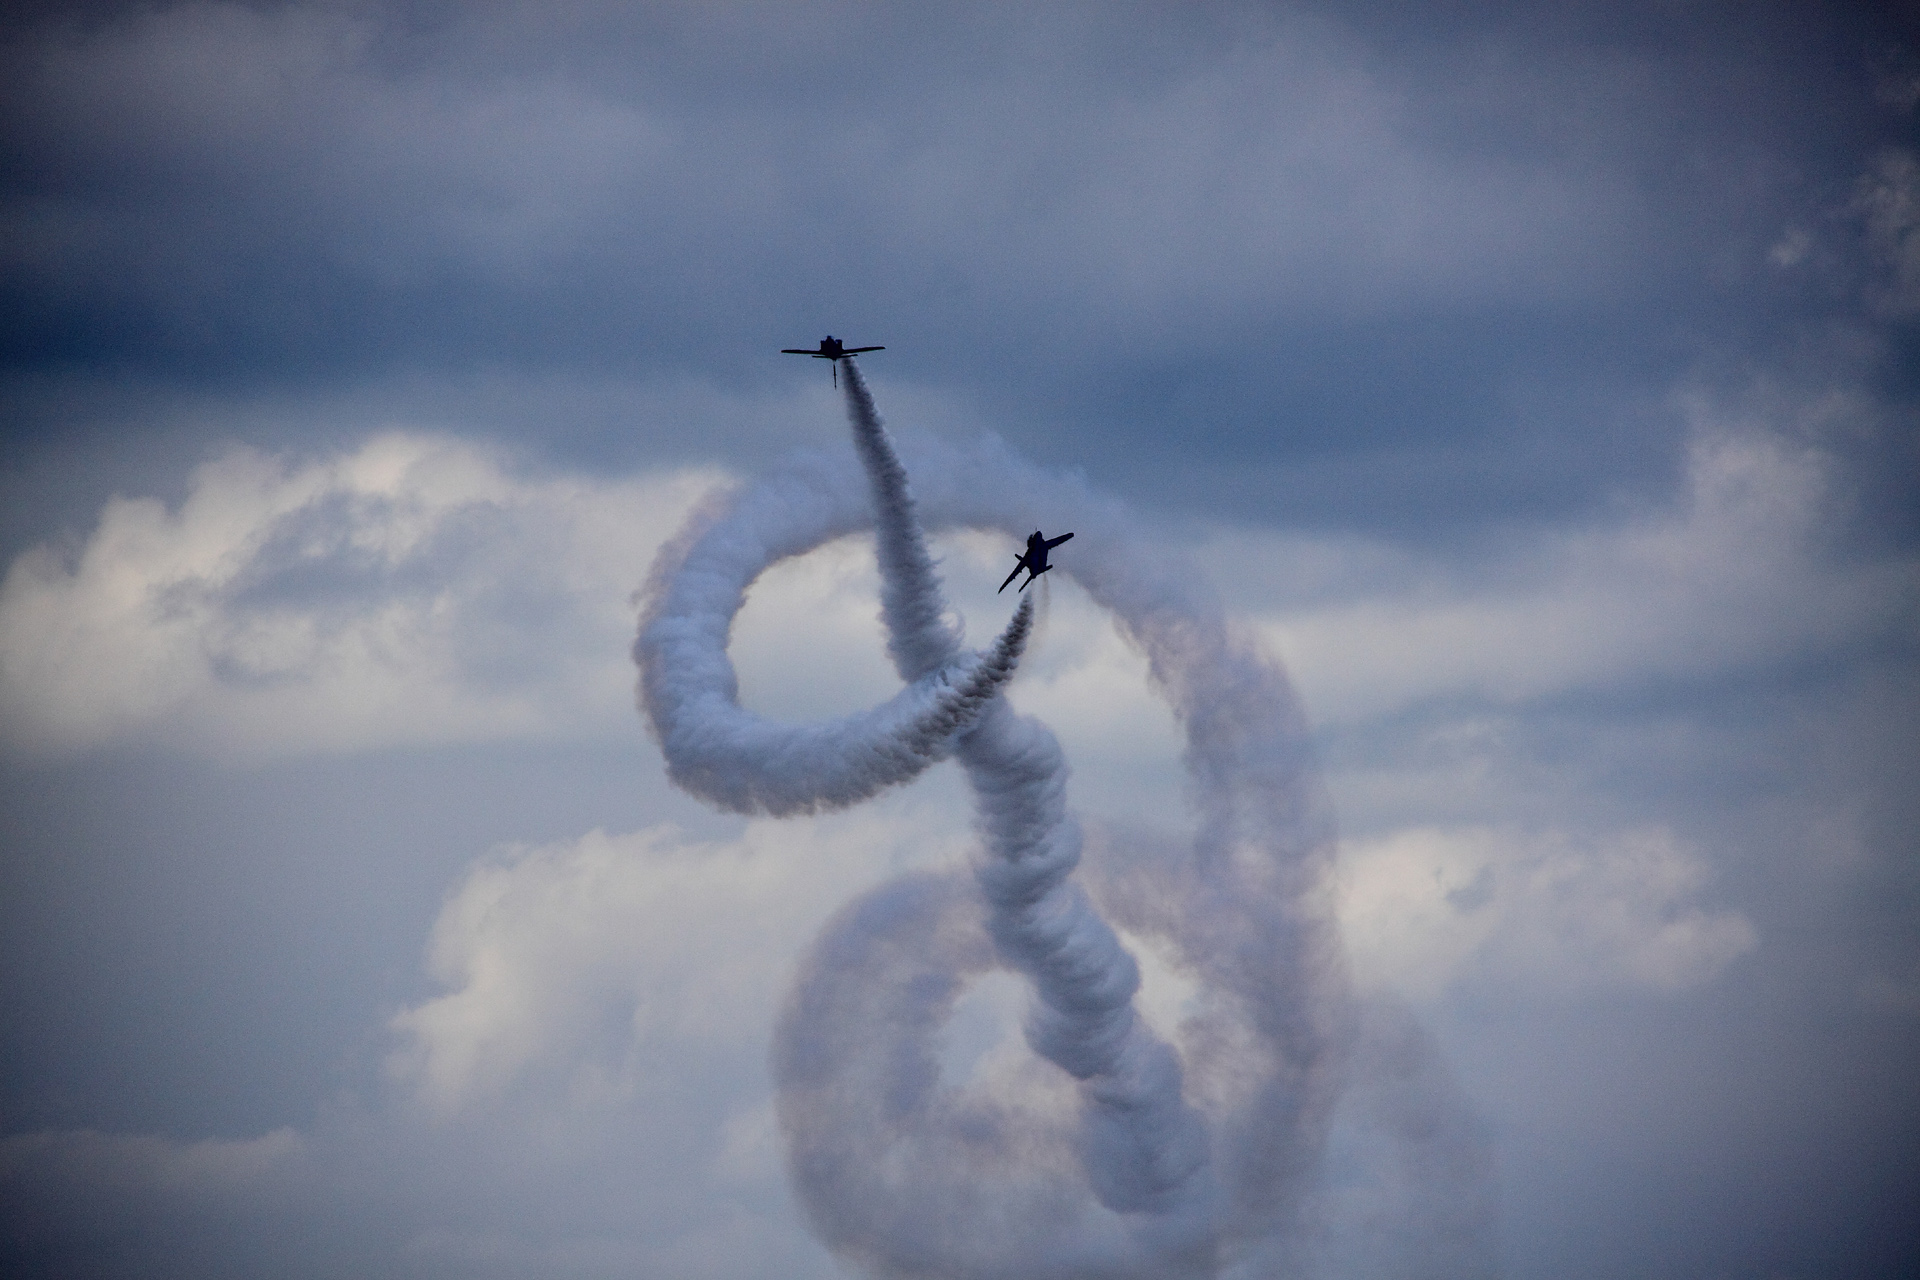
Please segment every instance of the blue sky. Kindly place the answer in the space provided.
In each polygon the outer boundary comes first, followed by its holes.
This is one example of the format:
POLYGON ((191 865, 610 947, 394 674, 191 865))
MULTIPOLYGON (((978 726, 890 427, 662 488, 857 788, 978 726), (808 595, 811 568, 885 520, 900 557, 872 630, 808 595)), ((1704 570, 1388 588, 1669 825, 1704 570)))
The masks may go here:
MULTIPOLYGON (((1891 1276, 1912 1270, 1920 998, 1915 760, 1920 260, 1920 23, 1910 5, 1322 5, 876 6, 371 4, 17 6, 1 41, 0 859, 0 1246, 18 1274, 843 1275, 788 1191, 769 1100, 768 1041, 795 964, 835 910, 894 873, 964 861, 969 819, 950 769, 848 814, 779 822, 723 818, 673 790, 633 707, 633 590, 702 493, 804 449, 846 451, 845 420, 819 365, 774 354, 829 333, 889 348, 862 366, 907 453, 994 436, 1044 468, 1079 472, 1212 580, 1231 616, 1283 660, 1306 705, 1343 835, 1339 908, 1356 983, 1401 1002, 1435 1043, 1490 1150, 1496 1226, 1482 1255, 1428 1266, 1530 1276, 1891 1276)), ((1061 735, 1089 823, 1181 825, 1179 738, 1138 654, 1064 581, 1011 696, 1061 735)), ((889 697, 869 545, 854 539, 776 568, 755 589, 732 645, 748 706, 803 721, 889 697)), ((1003 540, 961 532, 937 547, 976 644, 1002 620, 1003 540)), ((986 983, 955 1039, 1011 1054, 1007 992, 986 983)), ((1178 1010, 1181 977, 1149 967, 1149 1009, 1178 1010)), ((1327 1202, 1364 1217, 1334 1153, 1327 1202)), ((1328 1274, 1371 1274, 1334 1249, 1328 1274)))

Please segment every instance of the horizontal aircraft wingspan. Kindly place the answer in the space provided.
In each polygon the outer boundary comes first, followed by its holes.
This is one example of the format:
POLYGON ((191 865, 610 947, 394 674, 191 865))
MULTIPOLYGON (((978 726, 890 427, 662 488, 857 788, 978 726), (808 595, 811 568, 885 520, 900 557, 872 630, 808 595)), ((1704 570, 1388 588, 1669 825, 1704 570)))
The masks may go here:
POLYGON ((829 334, 822 341, 817 349, 782 349, 782 354, 801 354, 814 358, 829 359, 836 386, 839 361, 861 353, 885 350, 883 346, 870 346, 846 349, 840 341, 829 334))

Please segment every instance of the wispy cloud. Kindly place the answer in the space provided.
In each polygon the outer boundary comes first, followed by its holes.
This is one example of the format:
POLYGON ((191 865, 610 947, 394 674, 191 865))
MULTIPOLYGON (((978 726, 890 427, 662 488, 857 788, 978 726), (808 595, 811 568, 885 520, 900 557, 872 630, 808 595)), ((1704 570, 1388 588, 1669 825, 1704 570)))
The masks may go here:
POLYGON ((1699 904, 1711 873, 1704 859, 1664 829, 1634 830, 1589 846, 1554 832, 1536 834, 1513 830, 1416 828, 1349 845, 1343 854, 1342 924, 1361 972, 1373 981, 1430 1001, 1462 985, 1558 999, 1609 986, 1679 991, 1705 984, 1760 941, 1753 926, 1738 910, 1699 904))
POLYGON ((1671 502, 1591 523, 1520 532, 1465 574, 1453 558, 1425 560, 1416 549, 1358 542, 1317 545, 1271 535, 1222 544, 1217 555, 1249 563, 1260 586, 1299 593, 1302 604, 1263 610, 1261 627, 1288 661, 1317 719, 1337 726, 1369 721, 1443 698, 1507 707, 1574 693, 1624 692, 1662 682, 1715 680, 1778 666, 1840 659, 1908 634, 1920 609, 1920 560, 1899 549, 1860 556, 1844 545, 1851 504, 1833 457, 1795 433, 1733 418, 1708 401, 1689 405, 1694 430, 1683 487, 1671 502))

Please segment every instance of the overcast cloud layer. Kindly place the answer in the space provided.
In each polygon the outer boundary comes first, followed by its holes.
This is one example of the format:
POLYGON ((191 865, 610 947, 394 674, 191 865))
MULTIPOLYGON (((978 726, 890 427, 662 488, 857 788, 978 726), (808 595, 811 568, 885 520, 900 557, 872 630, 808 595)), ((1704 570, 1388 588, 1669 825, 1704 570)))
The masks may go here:
MULTIPOLYGON (((674 791, 634 709, 634 594, 661 544, 713 486, 758 476, 793 449, 849 450, 823 368, 774 353, 827 332, 888 347, 862 367, 911 465, 992 435, 1046 467, 1080 470, 1210 577, 1237 625, 1283 660, 1306 705, 1342 831, 1336 913, 1371 1024, 1313 1200, 1320 1233, 1296 1261, 1327 1277, 1402 1275, 1416 1244, 1432 1277, 1486 1273, 1479 1225, 1512 1277, 1895 1277, 1920 1269, 1920 846, 1920 522, 1920 20, 1910 5, 1315 5, 291 5, 15 5, 0 40, 0 1261, 18 1276, 841 1276, 787 1186, 767 1056, 784 993, 834 913, 885 881, 967 864, 968 802, 950 764, 856 812, 785 820, 720 818, 674 791), (1417 1132, 1456 1165, 1394 1170, 1390 1135, 1417 1132), (1422 1196, 1431 1185, 1485 1187, 1486 1203, 1422 1196)), ((1120 902, 1129 854, 1189 825, 1180 731, 1138 654, 1079 589, 1054 574, 1010 698, 1060 736, 1092 892, 1120 902)), ((870 537, 849 537, 777 566, 753 586, 729 647, 749 709, 796 723, 838 717, 893 697, 870 537)), ((1035 1079, 1014 979, 993 973, 963 991, 946 1034, 945 1080, 1035 1079)), ((974 647, 1000 629, 1009 542, 963 529, 934 543, 974 647)), ((1195 981, 1120 914, 1149 1024, 1176 1044, 1195 981)))

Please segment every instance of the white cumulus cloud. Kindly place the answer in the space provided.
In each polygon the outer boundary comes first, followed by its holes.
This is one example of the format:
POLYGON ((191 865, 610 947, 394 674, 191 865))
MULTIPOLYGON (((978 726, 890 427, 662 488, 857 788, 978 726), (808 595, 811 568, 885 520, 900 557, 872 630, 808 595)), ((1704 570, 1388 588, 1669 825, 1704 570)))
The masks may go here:
POLYGON ((229 753, 335 750, 571 732, 625 720, 631 677, 625 651, 633 619, 629 598, 658 544, 715 476, 682 472, 621 482, 518 478, 484 448, 449 438, 389 432, 337 457, 293 465, 242 448, 200 467, 177 510, 150 498, 114 498, 76 555, 43 544, 15 559, 0 589, 0 742, 18 754, 56 753, 155 735, 229 753))
MULTIPOLYGON (((450 895, 433 933, 428 965, 446 992, 398 1014, 391 1023, 398 1042, 389 1064, 396 1079, 437 1114, 450 1114, 527 1086, 556 1099, 643 1093, 695 1060, 737 1058, 762 1042, 790 978, 788 968, 821 920, 884 870, 903 848, 958 856, 966 827, 955 822, 948 837, 910 841, 898 815, 865 811, 826 818, 753 823, 733 842, 693 842, 669 826, 618 836, 595 831, 565 845, 507 850, 478 864, 450 895)), ((737 1169, 752 1121, 735 1117, 725 1139, 723 1162, 737 1169)))

